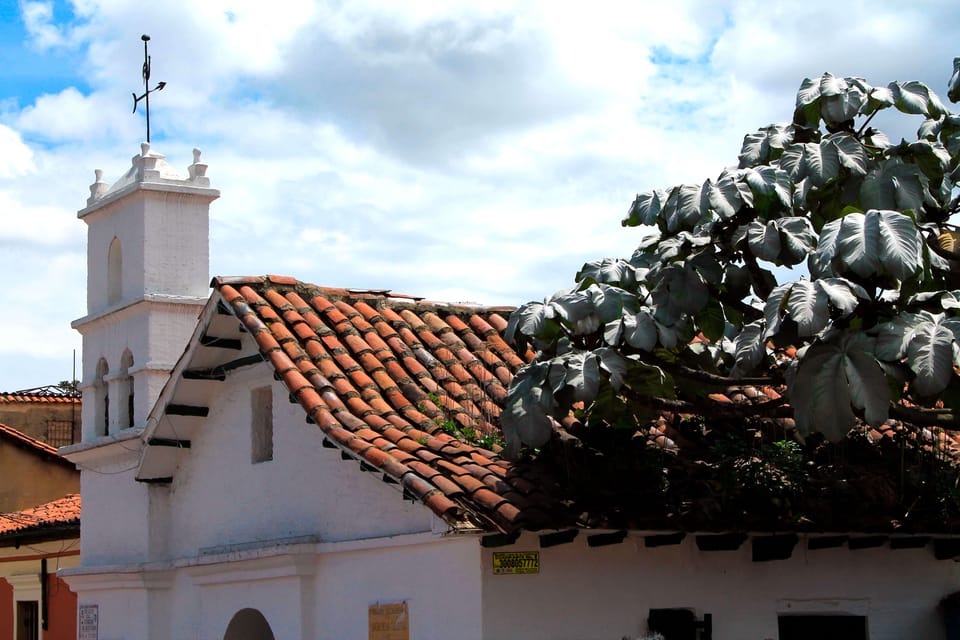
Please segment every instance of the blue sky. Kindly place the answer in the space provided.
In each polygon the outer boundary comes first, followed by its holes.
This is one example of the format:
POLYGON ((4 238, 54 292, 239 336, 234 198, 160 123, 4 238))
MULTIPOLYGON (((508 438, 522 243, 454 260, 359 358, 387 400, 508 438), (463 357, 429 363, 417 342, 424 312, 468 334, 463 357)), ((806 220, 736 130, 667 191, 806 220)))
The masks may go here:
POLYGON ((191 148, 201 147, 213 185, 223 192, 211 213, 211 275, 285 274, 322 285, 393 290, 443 300, 515 305, 570 285, 579 266, 587 259, 631 254, 643 232, 618 225, 635 192, 713 177, 736 160, 743 134, 790 117, 796 89, 805 76, 861 75, 873 84, 921 79, 943 97, 954 57, 959 54, 960 2, 847 2, 682 1, 670 3, 455 2, 320 1, 167 0, 159 4, 132 0, 5 1, 0 6, 0 269, 6 285, 0 328, 0 391, 28 388, 70 378, 73 351, 81 342, 68 323, 85 314, 85 227, 74 215, 83 206, 97 167, 109 183, 123 174, 145 135, 142 114, 131 115, 131 92, 141 92, 142 33, 150 33, 154 80, 169 83, 151 102, 153 146, 182 170, 191 162, 191 148))

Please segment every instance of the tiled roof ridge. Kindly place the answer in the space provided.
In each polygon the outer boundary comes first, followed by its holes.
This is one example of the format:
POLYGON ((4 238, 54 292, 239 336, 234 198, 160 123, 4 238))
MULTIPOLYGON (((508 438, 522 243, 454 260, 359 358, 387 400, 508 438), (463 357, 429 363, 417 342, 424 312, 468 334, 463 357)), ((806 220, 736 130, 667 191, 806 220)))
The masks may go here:
POLYGON ((69 404, 81 404, 81 399, 80 395, 56 395, 21 392, 0 392, 0 403, 46 403, 69 404))
POLYGON ((0 423, 0 434, 12 439, 17 443, 36 450, 44 454, 54 456, 59 459, 65 460, 59 454, 57 448, 47 443, 32 437, 8 425, 0 423))
POLYGON ((294 290, 307 300, 319 294, 334 301, 344 300, 372 302, 376 307, 387 306, 413 305, 420 309, 432 308, 438 311, 460 315, 489 312, 511 313, 517 307, 509 305, 486 305, 470 302, 455 302, 431 300, 424 297, 395 292, 390 289, 369 289, 322 286, 297 280, 293 277, 274 275, 264 276, 217 276, 212 279, 210 286, 216 290, 225 285, 236 287, 245 285, 252 286, 270 286, 279 291, 294 290))
POLYGON ((511 465, 492 450, 460 440, 444 431, 499 434, 498 417, 511 378, 526 363, 501 339, 508 322, 494 308, 454 307, 395 300, 384 294, 315 287, 289 278, 269 276, 253 278, 214 278, 222 300, 256 342, 261 353, 292 396, 324 433, 327 441, 359 461, 364 469, 382 471, 385 481, 400 483, 406 496, 421 501, 449 524, 507 531, 526 525, 535 508, 523 514, 517 505, 526 504, 522 491, 537 491, 532 483, 510 476, 511 465))
POLYGON ((81 513, 81 495, 71 493, 63 497, 43 504, 13 512, 0 514, 0 537, 14 533, 19 534, 30 532, 49 527, 60 527, 70 525, 79 524, 81 513))

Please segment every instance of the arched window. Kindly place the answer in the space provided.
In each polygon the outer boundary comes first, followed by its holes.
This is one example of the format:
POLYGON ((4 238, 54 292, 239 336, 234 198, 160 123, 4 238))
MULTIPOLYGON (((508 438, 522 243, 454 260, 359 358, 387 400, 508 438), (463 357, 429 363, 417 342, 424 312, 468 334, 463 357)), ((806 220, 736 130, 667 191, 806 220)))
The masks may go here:
POLYGON ((96 399, 95 419, 96 421, 96 436, 108 435, 109 431, 109 394, 108 383, 106 379, 109 372, 109 368, 105 359, 101 358, 97 364, 95 381, 96 399))
POLYGON ((120 240, 114 237, 110 244, 108 252, 107 287, 107 300, 108 304, 113 304, 120 301, 122 296, 122 249, 120 240))
POLYGON ((130 428, 134 426, 134 382, 132 374, 130 372, 133 366, 133 357, 129 350, 126 350, 121 358, 120 383, 119 401, 124 404, 119 405, 123 413, 120 420, 119 425, 121 429, 130 428))
POLYGON ((258 610, 250 608, 243 608, 235 614, 228 625, 223 640, 275 640, 270 626, 266 619, 258 610))

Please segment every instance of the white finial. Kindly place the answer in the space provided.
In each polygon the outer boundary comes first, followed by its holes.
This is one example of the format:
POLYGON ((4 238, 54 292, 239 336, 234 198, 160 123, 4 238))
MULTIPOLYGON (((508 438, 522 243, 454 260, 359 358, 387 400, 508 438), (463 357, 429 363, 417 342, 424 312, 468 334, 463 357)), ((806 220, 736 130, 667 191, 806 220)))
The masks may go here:
POLYGON ((146 157, 149 153, 150 149, 150 143, 144 142, 145 143, 141 143, 141 155, 142 157, 146 157))
POLYGON ((198 148, 194 148, 193 151, 193 163, 196 164, 200 162, 201 152, 202 151, 198 148))
POLYGON ((108 185, 102 180, 103 171, 100 169, 95 169, 95 182, 90 185, 90 196, 87 201, 88 206, 92 204, 106 193, 108 189, 108 185))

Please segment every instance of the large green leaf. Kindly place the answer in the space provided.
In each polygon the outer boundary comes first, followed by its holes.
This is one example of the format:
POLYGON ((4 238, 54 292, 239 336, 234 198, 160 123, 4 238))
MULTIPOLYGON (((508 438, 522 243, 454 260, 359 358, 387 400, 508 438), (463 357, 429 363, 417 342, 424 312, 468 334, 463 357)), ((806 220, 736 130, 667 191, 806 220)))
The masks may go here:
POLYGON ((829 326, 832 319, 849 317, 857 308, 861 300, 870 300, 867 292, 861 287, 842 278, 828 278, 814 281, 802 280, 795 282, 784 283, 773 290, 767 300, 764 309, 766 328, 764 339, 768 339, 779 333, 783 318, 789 318, 797 324, 797 334, 801 337, 811 337, 820 333, 829 326))
POLYGON ((779 157, 786 145, 792 141, 794 136, 794 129, 792 125, 775 124, 762 128, 755 133, 745 135, 739 158, 739 168, 745 168, 765 163, 771 160, 775 160, 779 157))
POLYGON ((758 258, 764 260, 771 262, 775 261, 780 254, 781 250, 780 234, 779 231, 772 222, 767 224, 757 220, 753 220, 747 227, 746 232, 747 244, 752 254, 758 258))
POLYGON ((716 182, 708 181, 704 186, 709 206, 721 219, 729 219, 736 215, 740 210, 744 202, 735 174, 724 170, 716 182))
POLYGON ((734 366, 731 371, 731 377, 739 377, 747 374, 755 369, 767 355, 766 338, 765 339, 766 327, 764 320, 758 320, 744 326, 734 339, 734 366))
POLYGON ((790 387, 789 395, 798 429, 803 435, 817 430, 833 441, 841 440, 855 423, 854 408, 863 410, 868 423, 876 425, 886 420, 890 398, 890 392, 884 373, 872 355, 872 341, 862 334, 855 333, 834 337, 831 341, 814 343, 799 360, 795 376, 790 387))
POLYGON ((657 343, 658 335, 656 324, 652 315, 648 310, 644 309, 638 313, 633 315, 624 316, 622 320, 623 330, 623 340, 632 347, 646 351, 653 351, 657 343))
POLYGON ((626 217, 622 222, 622 226, 656 225, 669 196, 669 192, 662 190, 655 190, 638 194, 631 206, 626 217))
POLYGON ((960 321, 947 318, 944 314, 933 314, 927 311, 916 313, 902 313, 889 322, 880 325, 877 330, 877 356, 884 361, 895 362, 905 359, 908 366, 915 376, 910 386, 922 397, 931 397, 943 391, 949 383, 953 372, 957 337, 960 332, 960 321))
POLYGON ((821 231, 820 242, 810 264, 811 274, 815 277, 851 273, 864 278, 887 274, 902 281, 914 275, 922 268, 921 237, 918 228, 911 218, 897 211, 871 210, 865 214, 853 212, 825 224, 821 231))
POLYGON ((921 266, 920 245, 922 241, 917 226, 911 218, 896 211, 882 210, 878 211, 874 210, 867 213, 867 220, 876 219, 879 230, 879 255, 881 264, 885 272, 900 280, 905 280, 914 275, 921 266))
POLYGON ((861 201, 865 209, 885 209, 920 212, 924 203, 927 192, 928 179, 917 165, 904 162, 898 158, 888 158, 867 174, 863 181, 860 191, 861 201))
POLYGON ((549 363, 535 363, 525 367, 518 372, 511 383, 500 419, 501 428, 504 433, 506 458, 517 459, 523 444, 538 449, 548 442, 553 432, 553 421, 550 416, 556 402, 545 383, 549 367, 549 363))
POLYGON ((787 145, 779 161, 779 166, 788 173, 795 182, 807 178, 814 186, 822 186, 827 182, 837 177, 841 165, 837 147, 825 141, 819 144, 807 143, 787 145))
POLYGON ((846 133, 838 133, 830 136, 823 141, 820 146, 830 149, 837 154, 840 164, 856 175, 866 175, 867 159, 866 149, 856 136, 846 133))
POLYGON ((799 217, 784 217, 774 220, 773 224, 780 236, 781 246, 781 251, 776 262, 783 265, 792 266, 801 262, 816 248, 816 236, 807 218, 799 217))
POLYGON ((576 276, 577 281, 590 281, 598 283, 617 285, 630 290, 637 285, 637 268, 628 261, 622 259, 604 258, 604 259, 585 263, 576 276))
POLYGON ((805 78, 797 92, 795 108, 794 120, 796 124, 806 127, 813 127, 819 124, 820 117, 820 100, 821 96, 820 87, 820 79, 815 79, 805 78))
POLYGON ((931 118, 938 118, 948 112, 937 96, 925 84, 915 81, 901 83, 892 81, 888 86, 893 98, 895 107, 903 113, 925 115, 931 118))
POLYGON ((760 212, 764 214, 770 213, 780 209, 791 209, 792 199, 793 183, 786 171, 776 167, 766 166, 755 168, 739 169, 739 179, 748 186, 753 196, 753 206, 760 212))
POLYGON ((822 119, 830 125, 837 126, 853 119, 867 104, 867 97, 863 90, 855 83, 851 83, 848 79, 836 77, 826 72, 820 79, 820 110, 822 119))

